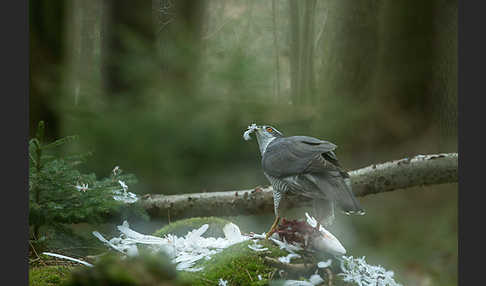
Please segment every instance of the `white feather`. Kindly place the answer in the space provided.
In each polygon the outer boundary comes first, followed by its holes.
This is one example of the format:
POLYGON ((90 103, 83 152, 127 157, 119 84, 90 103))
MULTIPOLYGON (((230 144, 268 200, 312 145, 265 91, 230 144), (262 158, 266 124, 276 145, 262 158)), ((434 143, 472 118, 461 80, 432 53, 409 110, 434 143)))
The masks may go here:
POLYGON ((43 252, 42 254, 46 255, 60 258, 76 262, 84 265, 89 267, 93 267, 93 265, 84 261, 70 257, 58 254, 47 252, 43 252))

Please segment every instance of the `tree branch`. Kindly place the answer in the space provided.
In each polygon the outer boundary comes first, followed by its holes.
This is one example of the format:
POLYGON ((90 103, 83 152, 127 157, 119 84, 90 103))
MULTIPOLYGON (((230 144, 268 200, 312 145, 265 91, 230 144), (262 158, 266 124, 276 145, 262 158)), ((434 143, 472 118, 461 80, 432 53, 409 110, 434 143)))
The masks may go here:
MULTIPOLYGON (((350 172, 353 190, 357 196, 363 196, 418 186, 453 183, 458 181, 458 153, 453 153, 443 154, 419 155, 414 157, 373 165, 350 172)), ((256 187, 256 189, 219 192, 185 194, 179 195, 165 195, 157 194, 144 196, 141 201, 142 205, 152 217, 177 219, 198 216, 225 216, 262 214, 273 212, 273 203, 272 186, 265 188, 256 187)), ((306 202, 293 201, 291 207, 302 207, 306 202)))

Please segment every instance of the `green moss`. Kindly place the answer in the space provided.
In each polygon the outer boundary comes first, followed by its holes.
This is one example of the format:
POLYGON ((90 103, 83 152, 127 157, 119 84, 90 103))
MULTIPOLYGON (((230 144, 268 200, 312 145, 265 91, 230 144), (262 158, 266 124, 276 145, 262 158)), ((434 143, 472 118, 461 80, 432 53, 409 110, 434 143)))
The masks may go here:
POLYGON ((287 252, 280 249, 272 243, 268 241, 260 241, 259 243, 269 251, 257 252, 247 247, 254 242, 246 241, 234 245, 213 256, 210 260, 206 260, 199 263, 194 267, 204 267, 203 271, 195 272, 181 272, 181 278, 189 282, 193 285, 213 285, 217 284, 220 278, 229 282, 228 285, 268 285, 270 277, 276 269, 266 264, 263 256, 276 257, 287 255, 287 252), (263 280, 257 279, 260 274, 263 280))
POLYGON ((50 286, 59 285, 63 282, 67 280, 71 271, 74 267, 60 266, 40 266, 38 267, 33 267, 29 268, 29 286, 50 286))
MULTIPOLYGON (((194 267, 203 267, 203 270, 196 272, 188 272, 182 271, 178 273, 179 278, 183 281, 191 285, 218 285, 219 278, 228 281, 228 285, 268 285, 272 282, 272 286, 276 281, 271 281, 279 278, 278 269, 266 263, 264 256, 275 258, 289 254, 270 241, 264 240, 260 240, 258 243, 269 250, 260 252, 254 251, 247 246, 253 243, 252 241, 245 241, 234 245, 225 249, 221 252, 212 256, 211 260, 202 260, 196 263, 194 267), (262 280, 257 279, 260 274, 262 280)), ((224 236, 222 228, 231 221, 215 217, 205 217, 203 218, 193 218, 181 220, 170 224, 155 232, 154 235, 161 237, 170 233, 179 236, 183 236, 194 229, 198 228, 205 224, 210 226, 203 236, 210 237, 220 237, 224 236)), ((335 275, 333 281, 337 285, 352 285, 344 282, 339 277, 335 275)), ((311 263, 317 262, 316 258, 306 256, 306 262, 311 263)), ((294 259, 291 263, 302 263, 303 259, 294 259)), ((286 277, 286 279, 299 279, 299 277, 286 277)), ((308 278, 310 275, 301 275, 304 277, 308 278)))
POLYGON ((226 224, 231 223, 230 221, 216 217, 197 217, 195 218, 185 219, 174 222, 167 225, 154 233, 155 237, 156 236, 162 237, 168 234, 173 234, 179 236, 185 236, 188 232, 201 227, 202 225, 206 224, 210 225, 208 229, 203 235, 203 237, 224 237, 223 228, 226 224))

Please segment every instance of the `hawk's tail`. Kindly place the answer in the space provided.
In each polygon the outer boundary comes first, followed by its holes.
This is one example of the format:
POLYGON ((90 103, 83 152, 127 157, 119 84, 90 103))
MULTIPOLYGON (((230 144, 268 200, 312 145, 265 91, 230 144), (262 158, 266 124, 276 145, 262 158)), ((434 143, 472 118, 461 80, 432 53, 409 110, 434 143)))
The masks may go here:
POLYGON ((361 206, 359 202, 352 191, 351 184, 351 182, 349 178, 344 178, 344 180, 345 190, 341 190, 340 193, 341 193, 340 197, 342 197, 338 200, 338 204, 345 214, 351 214, 364 215, 365 213, 364 209, 361 206))
POLYGON ((342 174, 328 174, 324 175, 317 176, 318 180, 319 189, 326 194, 326 197, 335 201, 340 209, 346 214, 351 214, 364 215, 365 213, 359 202, 352 191, 351 184, 349 177, 343 177, 342 174))

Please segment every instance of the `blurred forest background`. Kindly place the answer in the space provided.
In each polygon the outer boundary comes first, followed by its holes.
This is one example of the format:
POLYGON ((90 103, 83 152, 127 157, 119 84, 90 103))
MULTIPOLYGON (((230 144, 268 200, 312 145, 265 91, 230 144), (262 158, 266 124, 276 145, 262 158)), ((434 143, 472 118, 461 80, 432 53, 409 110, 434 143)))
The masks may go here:
MULTIPOLYGON (((33 0, 29 2, 30 36, 30 132, 33 137, 39 120, 46 121, 46 134, 51 140, 68 135, 80 135, 80 141, 62 152, 92 151, 94 155, 81 168, 105 177, 116 166, 136 175, 139 182, 129 190, 140 195, 148 193, 171 194, 245 189, 268 184, 262 172, 256 141, 243 141, 242 132, 252 123, 273 125, 286 135, 307 135, 331 141, 339 146, 337 153, 344 167, 352 170, 372 164, 427 153, 457 152, 457 1, 443 0, 359 0, 266 0, 178 0, 129 1, 125 0, 33 0)), ((457 184, 418 188, 359 198, 368 215, 361 217, 337 217, 335 232, 352 256, 366 256, 368 261, 395 270, 397 280, 406 285, 457 285, 457 184)), ((271 214, 260 221, 259 231, 267 230, 273 218, 271 214)), ((234 218, 243 224, 253 218, 234 218)))

